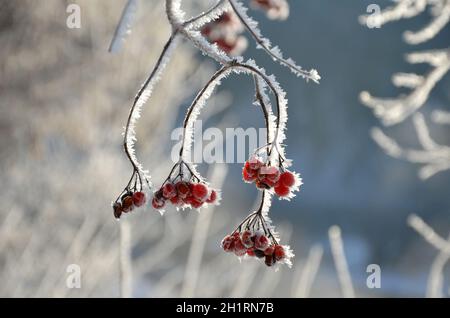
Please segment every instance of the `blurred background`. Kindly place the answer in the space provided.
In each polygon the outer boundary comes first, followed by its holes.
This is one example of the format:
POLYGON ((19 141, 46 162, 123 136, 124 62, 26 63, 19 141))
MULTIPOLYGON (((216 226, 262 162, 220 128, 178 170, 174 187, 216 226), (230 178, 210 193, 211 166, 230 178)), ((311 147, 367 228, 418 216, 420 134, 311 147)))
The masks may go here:
MULTIPOLYGON (((296 253, 293 269, 283 268, 276 272, 255 261, 243 261, 222 252, 218 244, 250 211, 259 197, 256 189, 240 181, 242 164, 200 165, 200 170, 224 193, 221 206, 197 212, 169 210, 163 217, 150 208, 132 213, 121 225, 113 218, 110 204, 123 188, 131 173, 131 168, 122 150, 122 132, 134 95, 153 66, 170 34, 170 27, 164 16, 164 1, 140 1, 132 32, 119 53, 109 54, 108 47, 126 1, 86 0, 0 1, 0 178, 3 189, 0 193, 0 297, 117 297, 121 295, 120 281, 126 276, 133 297, 342 297, 328 238, 328 229, 335 224, 341 228, 345 253, 357 297, 425 297, 430 267, 438 252, 406 224, 407 217, 414 212, 446 239, 450 229, 450 172, 442 172, 424 181, 417 177, 418 165, 388 157, 370 137, 370 128, 381 125, 371 110, 360 103, 358 94, 366 89, 377 96, 393 97, 402 92, 389 80, 395 72, 427 72, 426 66, 407 64, 403 57, 408 52, 449 47, 450 30, 448 26, 432 40, 417 46, 408 45, 401 39, 404 30, 416 30, 429 22, 429 13, 371 30, 361 25, 358 18, 372 2, 386 8, 392 1, 310 0, 290 1, 291 11, 289 19, 282 22, 268 20, 263 12, 251 10, 250 14, 260 22, 263 33, 306 69, 317 68, 322 77, 321 84, 307 83, 272 61, 250 41, 244 56, 253 58, 270 73, 275 74, 287 93, 290 100, 286 155, 294 161, 294 169, 302 174, 305 185, 292 202, 274 200, 271 214, 284 242, 290 242, 296 253), (81 7, 81 29, 68 29, 66 8, 73 2, 81 7), (368 264, 378 264, 381 269, 381 289, 369 289, 366 285, 368 264), (81 288, 68 288, 66 283, 70 263, 81 267, 81 288), (119 241, 122 226, 122 238, 129 236, 129 244, 119 241)), ((165 179, 171 167, 172 130, 180 125, 186 109, 197 92, 218 66, 197 52, 189 43, 183 42, 178 48, 154 94, 145 107, 137 131, 137 156, 152 175, 153 182, 158 185, 165 179)), ((249 77, 236 76, 226 80, 202 113, 203 127, 260 127, 263 119, 255 115, 253 84, 249 77)), ((450 105, 450 79, 447 75, 435 88, 423 110, 426 117, 434 108, 448 110, 450 105)), ((403 146, 419 147, 410 119, 384 130, 388 135, 400 138, 403 146)), ((450 144, 449 126, 431 126, 431 132, 436 141, 445 145, 450 144)), ((186 5, 186 10, 193 12, 214 2, 207 0, 186 5)), ((443 267, 444 296, 449 297, 449 267, 443 267)))

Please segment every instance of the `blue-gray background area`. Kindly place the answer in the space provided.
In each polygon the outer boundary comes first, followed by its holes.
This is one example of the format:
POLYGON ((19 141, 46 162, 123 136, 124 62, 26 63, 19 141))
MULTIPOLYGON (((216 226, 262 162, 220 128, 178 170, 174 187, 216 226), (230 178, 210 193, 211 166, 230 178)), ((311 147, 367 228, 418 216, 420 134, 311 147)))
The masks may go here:
MULTIPOLYGON (((293 58, 305 68, 317 68, 322 76, 320 86, 298 79, 286 69, 274 63, 249 40, 250 45, 244 56, 254 58, 270 73, 275 74, 287 92, 289 100, 289 116, 287 138, 287 156, 294 160, 294 170, 301 172, 305 184, 300 193, 292 202, 275 200, 272 213, 275 223, 291 223, 294 229, 293 245, 299 255, 306 256, 310 245, 321 242, 325 247, 325 262, 332 272, 333 266, 327 240, 327 229, 334 224, 341 226, 346 246, 345 250, 356 287, 365 288, 367 264, 380 264, 382 272, 382 289, 378 293, 393 296, 424 296, 428 270, 437 252, 420 238, 407 224, 407 216, 415 212, 432 225, 442 236, 447 237, 450 230, 450 172, 443 172, 423 182, 418 177, 418 165, 388 157, 370 137, 370 128, 381 125, 371 110, 360 103, 358 97, 360 91, 367 90, 378 97, 394 97, 409 91, 396 88, 390 80, 395 72, 417 72, 422 75, 430 69, 427 65, 411 65, 405 62, 405 54, 423 50, 445 48, 449 46, 450 30, 448 26, 435 38, 421 45, 407 45, 402 38, 404 30, 417 30, 429 22, 430 16, 426 13, 415 18, 385 25, 379 29, 370 29, 359 24, 358 18, 373 1, 335 0, 291 1, 291 17, 283 23, 268 20, 260 13, 251 12, 260 22, 263 34, 281 47, 285 55, 293 58)), ((241 76, 236 80, 226 80, 221 89, 233 92, 234 100, 229 112, 240 112, 235 118, 235 124, 244 127, 260 127, 263 119, 251 103, 253 98, 253 84, 249 78, 241 76)), ((239 202, 232 213, 245 215, 248 211, 242 211, 242 202, 247 202, 250 208, 256 195, 249 195, 249 185, 238 182, 242 164, 230 165, 232 181, 228 182, 224 190, 226 203, 233 208, 232 202, 239 202)), ((428 121, 432 109, 450 109, 449 77, 447 75, 433 91, 428 102, 422 111, 428 121)), ((410 117, 404 123, 383 129, 389 136, 395 137, 402 146, 419 148, 410 117)), ((432 125, 431 131, 436 140, 443 144, 450 144, 450 127, 432 125)), ((204 126, 216 125, 222 116, 216 116, 204 126)), ((389 1, 376 1, 382 8, 393 3, 389 1)))

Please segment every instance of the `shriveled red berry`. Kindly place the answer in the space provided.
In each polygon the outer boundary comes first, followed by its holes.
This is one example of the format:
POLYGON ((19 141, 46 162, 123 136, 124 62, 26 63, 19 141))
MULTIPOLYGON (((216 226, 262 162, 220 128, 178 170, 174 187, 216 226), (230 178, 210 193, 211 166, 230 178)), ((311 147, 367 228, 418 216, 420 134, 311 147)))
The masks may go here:
POLYGON ((198 200, 202 201, 207 199, 208 193, 208 189, 204 184, 198 183, 197 184, 193 184, 192 189, 192 195, 198 200))
POLYGON ((113 213, 115 218, 118 219, 119 219, 122 213, 122 206, 119 202, 115 202, 113 205, 113 213))
POLYGON ((144 192, 135 192, 132 197, 133 199, 133 203, 136 207, 140 207, 144 205, 146 201, 146 197, 144 192))
POLYGON ((175 185, 179 197, 183 199, 184 198, 188 197, 191 194, 190 187, 189 183, 181 181, 175 185))
POLYGON ((217 199, 217 192, 214 190, 212 190, 210 194, 208 199, 205 201, 208 203, 215 203, 217 199))
POLYGON ((227 252, 234 252, 234 239, 232 236, 228 235, 222 240, 221 245, 224 251, 227 252))
POLYGON ((265 264, 269 267, 273 266, 275 264, 275 260, 273 256, 274 255, 266 255, 265 258, 265 264))
POLYGON ((164 198, 169 199, 173 198, 173 197, 177 196, 177 192, 175 186, 171 183, 167 183, 163 186, 162 191, 164 198))
POLYGON ((159 199, 156 197, 155 196, 152 200, 152 204, 153 208, 158 209, 162 209, 165 205, 165 200, 163 199, 159 199))
POLYGON ((281 197, 285 197, 289 195, 290 193, 290 189, 284 185, 278 184, 274 189, 276 194, 281 197))
POLYGON ((265 255, 269 255, 270 256, 274 254, 274 250, 276 249, 272 246, 267 247, 264 251, 265 255))
POLYGON ((132 196, 126 196, 122 201, 122 212, 127 213, 132 211, 134 206, 133 205, 133 200, 132 196))
POLYGON ((258 234, 255 236, 254 243, 255 248, 259 249, 264 251, 269 245, 269 240, 265 235, 261 234, 258 234))
POLYGON ((273 253, 275 260, 279 261, 285 258, 285 251, 282 245, 276 245, 274 249, 274 253, 273 253))
POLYGON ((252 246, 252 248, 248 248, 247 251, 247 255, 251 256, 252 257, 256 256, 255 255, 255 250, 252 246))
POLYGON ((295 183, 295 178, 294 174, 288 171, 284 171, 280 176, 279 180, 279 184, 284 186, 287 187, 292 187, 295 183))
POLYGON ((253 233, 251 231, 247 230, 243 232, 241 236, 241 239, 244 245, 248 248, 249 248, 253 247, 254 243, 252 240, 253 233))

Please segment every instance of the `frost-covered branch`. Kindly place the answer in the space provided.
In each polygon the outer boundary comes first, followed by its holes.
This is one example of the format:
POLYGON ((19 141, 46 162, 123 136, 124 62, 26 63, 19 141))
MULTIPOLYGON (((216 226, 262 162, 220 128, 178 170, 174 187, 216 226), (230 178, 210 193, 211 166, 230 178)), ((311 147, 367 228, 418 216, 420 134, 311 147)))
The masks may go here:
POLYGON ((248 10, 240 1, 234 0, 229 0, 230 3, 234 11, 237 15, 243 24, 257 43, 258 44, 257 48, 263 49, 266 53, 270 55, 274 60, 287 67, 295 74, 304 78, 307 80, 311 80, 319 84, 321 78, 317 70, 313 69, 309 71, 304 70, 301 66, 296 65, 295 61, 290 58, 286 59, 283 56, 278 46, 272 47, 270 40, 262 36, 261 32, 258 27, 258 23, 247 15, 248 10))
POLYGON ((362 103, 374 110, 374 114, 379 117, 383 124, 388 126, 397 124, 401 122, 418 110, 425 104, 428 99, 431 92, 439 81, 449 72, 450 66, 450 49, 437 50, 408 54, 407 61, 412 64, 423 63, 429 64, 432 68, 430 72, 424 76, 413 74, 398 73, 393 76, 393 82, 395 86, 411 88, 412 90, 407 96, 402 95, 396 98, 380 98, 374 97, 368 92, 362 92, 360 96, 362 103))
POLYGON ((450 0, 396 0, 396 4, 385 9, 379 13, 370 15, 365 15, 360 17, 360 23, 364 24, 381 26, 387 23, 404 19, 413 18, 423 13, 428 7, 432 17, 430 22, 420 30, 416 31, 406 31, 404 34, 405 41, 410 44, 419 44, 427 41, 435 37, 450 21, 450 0))
POLYGON ((417 215, 414 214, 409 216, 408 220, 408 224, 432 246, 438 250, 439 252, 432 264, 428 280, 427 293, 427 297, 437 298, 443 296, 443 269, 450 259, 450 237, 446 240, 439 235, 417 215))

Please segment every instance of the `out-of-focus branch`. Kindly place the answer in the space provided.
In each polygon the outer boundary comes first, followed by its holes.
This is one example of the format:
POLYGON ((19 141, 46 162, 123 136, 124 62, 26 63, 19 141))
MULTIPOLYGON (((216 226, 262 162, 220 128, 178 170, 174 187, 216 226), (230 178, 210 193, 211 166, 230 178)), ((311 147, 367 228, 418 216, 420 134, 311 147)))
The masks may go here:
POLYGON ((430 65, 432 69, 427 75, 423 76, 412 74, 398 73, 393 76, 393 82, 396 86, 412 88, 412 90, 408 95, 395 98, 381 98, 373 97, 369 92, 365 91, 360 94, 361 102, 374 110, 374 114, 379 117, 383 124, 387 126, 398 124, 414 113, 422 107, 428 99, 431 92, 435 86, 450 70, 450 49, 437 50, 408 54, 407 61, 412 64, 425 63, 430 65))
POLYGON ((405 31, 404 36, 405 41, 410 44, 419 44, 428 41, 437 35, 450 21, 450 0, 397 0, 395 5, 386 8, 379 13, 360 16, 359 20, 361 24, 367 24, 381 26, 387 23, 403 19, 407 19, 415 17, 423 13, 429 7, 432 18, 428 25, 417 31, 405 31))
POLYGON ((450 235, 447 240, 446 240, 439 235, 417 215, 414 214, 409 216, 408 220, 408 224, 430 244, 440 252, 432 263, 427 285, 427 297, 437 298, 443 297, 443 270, 450 258, 450 235))
POLYGON ((345 255, 343 241, 341 235, 341 231, 339 227, 335 225, 329 229, 329 239, 332 253, 339 281, 344 298, 354 298, 355 294, 347 262, 345 255))
POLYGON ((413 163, 418 163, 422 165, 419 171, 419 177, 422 179, 427 179, 440 172, 450 169, 450 147, 437 144, 431 137, 426 123, 424 117, 421 113, 416 113, 413 117, 413 122, 418 139, 422 149, 407 149, 400 147, 395 140, 388 136, 379 128, 373 128, 371 132, 372 137, 385 153, 395 158, 403 159, 413 163))

